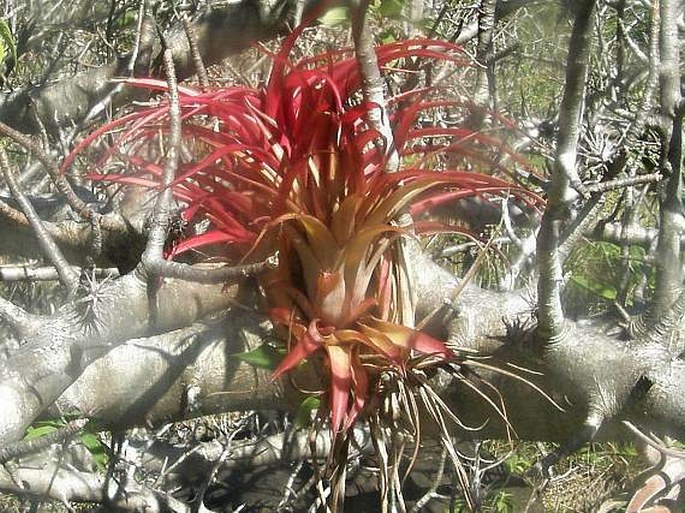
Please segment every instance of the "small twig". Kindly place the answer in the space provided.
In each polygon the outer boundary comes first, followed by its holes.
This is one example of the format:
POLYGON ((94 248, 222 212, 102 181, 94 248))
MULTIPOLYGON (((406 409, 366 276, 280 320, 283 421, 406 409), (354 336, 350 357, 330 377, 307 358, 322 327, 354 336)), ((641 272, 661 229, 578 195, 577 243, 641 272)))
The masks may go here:
MULTIPOLYGON (((468 241, 458 244, 451 245, 444 248, 439 253, 435 253, 434 257, 447 258, 463 252, 468 251, 475 247, 479 248, 483 245, 474 240, 468 240, 468 241)), ((493 237, 493 244, 498 245, 514 243, 508 236, 493 237)))
POLYGON ((164 258, 164 248, 172 216, 176 209, 172 187, 178 165, 182 134, 181 129, 181 110, 172 53, 167 48, 164 52, 164 63, 169 89, 169 107, 170 131, 162 181, 162 189, 159 194, 153 210, 150 230, 146 247, 142 260, 145 270, 155 276, 162 276, 203 283, 218 283, 233 278, 251 275, 276 266, 278 262, 276 254, 263 261, 250 264, 209 269, 166 260, 164 258))
POLYGON ((623 419, 622 423, 634 434, 640 439, 663 455, 685 460, 685 452, 679 450, 671 449, 656 441, 641 431, 639 428, 629 421, 623 419))
POLYGON ((542 340, 551 341, 557 340, 564 336, 567 326, 561 301, 563 282, 562 263, 559 252, 561 229, 577 192, 584 195, 584 187, 579 176, 577 166, 577 154, 579 126, 583 116, 583 100, 586 86, 585 79, 589 64, 589 53, 592 40, 592 22, 595 5, 595 0, 580 0, 575 4, 575 14, 567 58, 564 94, 559 111, 559 129, 556 152, 547 204, 541 223, 537 243, 538 264, 539 274, 537 286, 538 308, 538 333, 542 340))
POLYGON ((654 173, 630 177, 617 179, 585 186, 585 189, 588 194, 603 193, 618 189, 622 189, 628 187, 648 183, 659 182, 663 177, 658 171, 654 173))
POLYGON ((139 57, 142 49, 147 45, 147 41, 145 40, 146 30, 146 22, 148 14, 148 0, 140 0, 140 3, 138 13, 138 23, 136 33, 136 37, 134 45, 130 55, 130 59, 128 63, 128 72, 133 76, 138 66, 139 57))
MULTIPOLYGON (((560 238, 561 242, 558 249, 558 255, 559 261, 563 264, 566 260, 578 242, 598 221, 602 213, 602 208, 606 201, 606 196, 597 195, 590 198, 585 204, 574 221, 560 238)), ((563 283, 559 286, 563 289, 563 283)))
POLYGON ((4 149, 0 149, 0 169, 14 197, 19 204, 26 217, 31 225, 39 244, 45 255, 53 264, 59 273, 60 281, 66 286, 69 293, 72 294, 76 289, 78 285, 78 275, 73 272, 71 267, 59 248, 46 229, 42 221, 26 196, 17 184, 6 154, 4 149))
POLYGON ((683 273, 680 266, 680 248, 679 244, 683 221, 682 204, 683 181, 682 174, 682 138, 683 116, 679 109, 681 101, 680 47, 677 26, 677 21, 681 15, 680 8, 682 3, 676 0, 662 0, 658 2, 660 19, 659 42, 659 88, 660 102, 659 115, 660 161, 659 166, 665 176, 662 193, 659 199, 660 217, 657 251, 656 281, 653 298, 649 308, 649 318, 658 319, 674 300, 683 279, 683 273))
POLYGON ((279 510, 283 509, 290 501, 292 497, 297 497, 298 493, 294 488, 294 484, 303 467, 304 463, 305 462, 301 461, 296 464, 291 473, 285 485, 284 493, 282 498, 278 505, 279 510))
MULTIPOLYGON (((633 157, 629 151, 636 143, 644 130, 648 116, 652 109, 654 95, 658 82, 659 44, 660 23, 658 10, 659 4, 655 2, 652 8, 650 23, 650 35, 648 63, 648 76, 644 94, 636 113, 633 122, 627 131, 617 153, 613 158, 609 168, 618 165, 623 166, 633 157)), ((637 220, 639 201, 634 202, 632 189, 626 189, 623 196, 624 206, 624 213, 622 221, 620 241, 621 249, 621 264, 618 300, 625 304, 627 299, 628 289, 631 273, 629 263, 630 247, 626 239, 626 235, 632 226, 637 220)), ((625 29, 621 15, 619 16, 617 29, 620 37, 633 49, 633 42, 625 29)), ((628 168, 631 177, 635 176, 635 165, 628 168)), ((644 199, 648 186, 644 186, 641 195, 644 199)))
POLYGON ((447 451, 443 446, 435 477, 431 486, 427 492, 415 503, 410 512, 411 513, 418 513, 432 499, 437 495, 437 489, 441 486, 447 455, 447 451))
POLYGON ((49 146, 49 137, 45 125, 38 112, 37 106, 35 101, 31 101, 30 107, 35 121, 38 128, 38 133, 41 139, 41 143, 44 150, 48 152, 49 146))
MULTIPOLYGON (((232 453, 232 445, 236 436, 240 435, 242 432, 241 426, 236 426, 236 428, 228 438, 219 457, 214 463, 210 471, 199 490, 196 493, 195 501, 199 504, 203 504, 205 495, 211 483, 224 462, 232 453)), ((242 422, 242 425, 245 426, 251 417, 245 417, 242 422)))
POLYGON ((0 121, 0 134, 4 135, 23 147, 32 152, 45 168, 60 193, 62 193, 69 204, 82 218, 88 219, 93 215, 94 211, 82 200, 78 197, 54 161, 43 149, 30 138, 0 121))
POLYGON ((19 226, 28 226, 29 224, 27 219, 25 215, 20 211, 13 208, 7 204, 4 200, 0 199, 0 214, 4 217, 14 225, 18 227, 19 226))
MULTIPOLYGON (((479 268, 487 252, 495 240, 495 238, 491 238, 483 247, 473 263, 462 279, 460 280, 450 296, 448 306, 455 307, 456 301, 467 284, 471 282, 479 268)), ((421 322, 417 325, 416 330, 423 330, 441 310, 445 308, 445 304, 441 304, 433 309, 430 313, 423 318, 421 322)))
MULTIPOLYGON (((49 266, 45 266, 35 267, 31 265, 13 265, 9 266, 0 266, 0 282, 33 281, 54 281, 59 279, 59 275, 55 267, 49 266)), ((116 268, 95 268, 93 270, 97 278, 113 278, 119 276, 119 270, 116 268)), ((76 266, 72 266, 72 272, 80 276, 82 268, 76 266)))
POLYGON ((505 230, 511 241, 518 249, 523 250, 523 241, 519 238, 515 232, 512 224, 511 219, 510 213, 508 205, 508 198, 502 198, 502 219, 505 229, 505 230))
POLYGON ((262 261, 250 264, 232 266, 228 265, 209 269, 205 267, 187 265, 187 264, 160 259, 152 261, 146 261, 145 266, 148 271, 160 276, 208 284, 225 282, 230 279, 256 275, 264 271, 277 267, 278 263, 278 255, 276 254, 262 261))
POLYGON ((617 301, 613 301, 613 306, 615 307, 618 314, 627 327, 629 326, 632 320, 632 318, 628 311, 624 308, 622 304, 617 301))
POLYGON ((23 170, 21 174, 18 178, 18 183, 23 186, 30 181, 35 178, 35 177, 41 169, 42 167, 41 163, 37 161, 33 161, 23 170))
POLYGON ((399 170, 400 162, 389 120, 384 92, 384 84, 382 79, 374 46, 373 33, 369 26, 368 15, 369 0, 362 0, 359 6, 353 9, 352 20, 352 31, 355 49, 355 55, 361 79, 363 96, 366 103, 375 107, 369 107, 367 114, 367 119, 371 128, 377 130, 384 140, 384 147, 377 150, 383 151, 387 159, 386 166, 386 172, 393 172, 399 170))
POLYGON ((624 22, 621 18, 617 18, 617 23, 620 29, 621 35, 629 48, 633 51, 635 55, 642 64, 649 64, 649 57, 643 52, 635 41, 630 37, 629 33, 630 32, 626 30, 624 22))
POLYGON ((39 451, 53 444, 66 441, 83 429, 88 422, 88 419, 77 419, 67 423, 65 426, 43 436, 27 440, 20 441, 0 449, 0 463, 5 463, 9 460, 23 456, 30 453, 39 451))
POLYGON ((207 71, 203 61, 201 53, 198 47, 197 37, 193 31, 187 16, 182 21, 185 33, 189 43, 190 51, 196 71, 199 84, 202 91, 206 91, 209 85, 209 81, 207 71))

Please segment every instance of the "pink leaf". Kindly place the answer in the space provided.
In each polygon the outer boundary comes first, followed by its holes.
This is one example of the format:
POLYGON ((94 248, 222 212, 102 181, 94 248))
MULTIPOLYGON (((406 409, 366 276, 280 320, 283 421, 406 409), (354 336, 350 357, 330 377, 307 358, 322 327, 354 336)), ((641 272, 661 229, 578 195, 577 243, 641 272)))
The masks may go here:
POLYGON ((312 320, 308 329, 302 333, 295 346, 290 349, 285 357, 274 371, 271 377, 272 381, 276 379, 286 372, 300 364, 313 353, 323 346, 324 340, 317 328, 317 320, 312 320))
POLYGON ((352 383, 351 356, 349 346, 343 346, 331 345, 326 347, 329 357, 331 369, 331 399, 331 419, 333 432, 338 434, 347 416, 350 393, 350 387, 352 383))

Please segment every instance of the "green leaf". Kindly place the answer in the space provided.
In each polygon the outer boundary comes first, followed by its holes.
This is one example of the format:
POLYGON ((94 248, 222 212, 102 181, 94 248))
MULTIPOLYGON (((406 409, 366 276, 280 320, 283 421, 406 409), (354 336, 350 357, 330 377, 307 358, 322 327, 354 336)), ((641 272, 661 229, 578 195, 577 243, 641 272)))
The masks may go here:
POLYGON ((0 62, 2 62, 6 55, 8 49, 11 54, 16 65, 17 59, 16 42, 12 34, 9 26, 5 20, 0 19, 0 62))
POLYGON ((301 403, 297 410, 294 422, 296 428, 303 428, 308 426, 311 421, 313 411, 318 410, 321 404, 321 401, 318 397, 310 396, 301 403))
POLYGON ((54 419, 47 419, 38 421, 28 427, 24 440, 30 440, 42 437, 59 429, 65 426, 65 421, 59 417, 54 419))
POLYGON ((398 40, 394 31, 390 29, 387 30, 382 32, 379 36, 379 40, 380 40, 382 44, 388 44, 393 43, 398 40))
POLYGON ((340 6, 328 10, 320 19, 320 21, 322 24, 330 27, 340 25, 346 22, 350 19, 348 7, 340 6))
POLYGON ((571 279, 574 283, 585 289, 586 289, 603 298, 612 301, 616 299, 617 295, 617 291, 615 287, 611 285, 602 283, 591 278, 591 277, 581 275, 579 276, 572 276, 571 279))
POLYGON ((279 350, 267 344, 263 344, 251 351, 233 354, 232 356, 258 368, 272 370, 276 368, 283 358, 284 354, 284 350, 279 350))
POLYGON ((108 462, 108 456, 101 441, 99 439, 94 433, 88 432, 84 432, 79 437, 81 442, 86 447, 93 457, 93 459, 99 470, 105 470, 108 462))
POLYGON ((394 19, 402 17, 403 12, 405 4, 404 0, 382 0, 378 10, 380 14, 389 18, 394 18, 394 19))
POLYGON ((29 427, 25 436, 23 440, 29 440, 36 439, 58 430, 60 426, 48 425, 44 425, 37 427, 29 427))

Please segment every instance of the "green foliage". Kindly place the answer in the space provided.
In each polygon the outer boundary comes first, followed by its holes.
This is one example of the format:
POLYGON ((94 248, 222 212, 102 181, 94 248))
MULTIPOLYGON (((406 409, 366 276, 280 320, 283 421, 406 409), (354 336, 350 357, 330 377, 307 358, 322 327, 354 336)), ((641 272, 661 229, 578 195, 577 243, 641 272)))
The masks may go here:
POLYGON ((102 443, 96 434, 96 433, 86 431, 79 436, 80 441, 88 450, 91 454, 99 470, 105 470, 108 462, 108 456, 102 443))
MULTIPOLYGON (((554 470, 557 480, 541 490, 535 502, 535 511, 559 512, 564 511, 597 511, 598 501, 603 501, 608 494, 613 496, 641 470, 643 464, 633 444, 592 443, 554 465, 554 470)), ((487 512, 510 512, 523 510, 535 488, 541 486, 541 477, 535 472, 531 472, 532 467, 539 461, 542 456, 556 449, 556 445, 551 443, 489 441, 485 443, 486 450, 497 458, 505 458, 504 463, 508 476, 516 478, 509 481, 509 486, 496 486, 484 497, 482 511, 487 512), (526 485, 513 484, 522 480, 526 485)), ((452 511, 468 511, 457 508, 452 511)))
POLYGON ((571 281, 577 285, 595 294, 601 298, 611 301, 615 300, 617 297, 617 291, 614 286, 597 280, 593 277, 588 275, 575 275, 571 277, 571 281))
MULTIPOLYGON (((397 20, 406 21, 406 16, 404 15, 406 4, 406 0, 378 0, 370 6, 370 14, 379 20, 382 26, 383 21, 392 20, 397 20)), ((342 26, 350 23, 351 19, 350 14, 350 10, 348 6, 338 6, 330 8, 318 19, 322 24, 329 27, 342 26)), ((379 38, 383 43, 387 43, 397 38, 387 39, 391 31, 385 29, 379 38)))
POLYGON ((305 399, 302 402, 299 406, 294 421, 296 428, 300 429, 308 426, 311 424, 312 414, 320 408, 321 404, 320 398, 314 396, 310 396, 305 399))
POLYGON ((114 25, 119 29, 134 27, 137 22, 137 9, 128 9, 120 16, 116 19, 114 25))
POLYGON ((277 349, 268 344, 263 344, 258 347, 250 351, 230 355, 255 367, 268 370, 274 370, 284 357, 285 353, 284 349, 277 349))
MULTIPOLYGON (((621 275, 624 265, 620 247, 612 243, 601 242, 590 242, 577 248, 571 255, 566 264, 566 269, 569 279, 565 294, 569 309, 578 315, 594 314, 603 311, 619 297, 619 290, 623 276, 621 275)), ((639 280, 645 253, 643 248, 633 245, 629 250, 626 263, 628 295, 627 306, 632 306, 632 297, 631 292, 639 280)))
POLYGON ((383 16, 396 19, 401 18, 405 7, 405 0, 381 0, 376 6, 378 13, 383 16))
POLYGON ((514 507, 512 503, 512 494, 508 493, 504 491, 499 491, 495 496, 493 500, 493 511, 497 513, 514 513, 514 507))
POLYGON ((337 26, 349 23, 350 17, 349 7, 345 6, 337 6, 339 7, 334 7, 328 10, 319 20, 322 24, 326 26, 331 27, 337 26))
POLYGON ((507 86, 498 88, 498 94, 503 105, 507 105, 514 116, 545 118, 555 109, 561 96, 564 79, 564 64, 567 48, 567 39, 570 33, 570 25, 565 22, 558 2, 542 2, 528 9, 528 15, 517 19, 517 39, 520 49, 509 58, 500 60, 497 66, 497 82, 507 86))
MULTIPOLYGON (((91 454, 95 463, 100 470, 105 470, 108 460, 108 456, 102 443, 93 428, 91 423, 84 430, 75 437, 91 454)), ((69 419, 65 418, 54 418, 37 421, 31 426, 29 426, 23 440, 27 441, 34 440, 46 436, 59 430, 65 427, 69 419)))
POLYGON ((522 451, 515 451, 504 462, 505 467, 509 473, 517 475, 525 475, 537 462, 535 455, 522 451))
POLYGON ((0 19, 0 62, 4 61, 8 53, 11 55, 15 63, 17 62, 17 54, 16 41, 11 32, 9 25, 4 19, 0 19))
POLYGON ((65 423, 62 419, 50 419, 38 421, 28 428, 24 440, 33 440, 44 436, 54 432, 63 427, 64 427, 65 423))
MULTIPOLYGON (((501 490, 496 493, 486 498, 481 506, 480 511, 490 513, 514 513, 515 509, 515 506, 513 502, 513 495, 505 491, 501 490)), ((446 509, 446 512, 453 513, 466 513, 471 511, 463 500, 458 498, 453 501, 451 508, 446 509)))

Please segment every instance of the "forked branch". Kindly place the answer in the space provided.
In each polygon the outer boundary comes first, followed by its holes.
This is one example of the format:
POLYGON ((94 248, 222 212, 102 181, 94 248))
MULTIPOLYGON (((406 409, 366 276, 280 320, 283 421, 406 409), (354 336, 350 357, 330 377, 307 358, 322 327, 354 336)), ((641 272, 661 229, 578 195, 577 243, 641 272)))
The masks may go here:
POLYGON ((583 113, 583 101, 592 35, 593 14, 595 6, 595 0, 582 0, 575 3, 576 11, 567 60, 564 94, 560 109, 557 145, 546 209, 542 221, 537 244, 539 269, 538 288, 539 323, 538 328, 539 335, 546 340, 554 340, 560 338, 564 333, 565 320, 561 302, 561 291, 563 286, 562 265, 559 253, 561 227, 571 211, 573 201, 583 189, 576 166, 579 131, 583 113))

